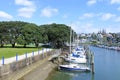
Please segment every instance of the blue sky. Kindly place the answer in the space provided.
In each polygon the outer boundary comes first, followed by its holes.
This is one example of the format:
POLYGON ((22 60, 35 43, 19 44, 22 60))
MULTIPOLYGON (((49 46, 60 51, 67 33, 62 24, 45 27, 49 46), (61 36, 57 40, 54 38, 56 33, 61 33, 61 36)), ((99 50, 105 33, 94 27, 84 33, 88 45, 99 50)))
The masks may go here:
POLYGON ((120 0, 1 0, 0 5, 0 21, 22 21, 34 23, 38 25, 45 24, 55 23, 62 24, 71 25, 72 29, 73 29, 78 33, 88 33, 97 32, 103 29, 104 29, 108 32, 120 32, 120 0))

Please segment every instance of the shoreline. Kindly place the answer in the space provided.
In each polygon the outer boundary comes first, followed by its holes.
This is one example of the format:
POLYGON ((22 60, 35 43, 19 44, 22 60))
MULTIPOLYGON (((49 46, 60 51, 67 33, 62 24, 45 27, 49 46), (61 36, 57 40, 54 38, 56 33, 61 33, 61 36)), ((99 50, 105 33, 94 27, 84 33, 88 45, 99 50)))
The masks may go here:
POLYGON ((40 65, 35 69, 30 72, 19 79, 17 80, 34 80, 32 79, 37 80, 46 80, 50 74, 56 67, 56 65, 49 61, 45 61, 42 65, 40 65))
POLYGON ((0 78, 0 80, 34 80, 32 79, 37 80, 44 80, 48 77, 50 72, 54 69, 55 69, 55 68, 57 65, 53 63, 49 60, 51 57, 52 56, 47 56, 49 57, 46 57, 43 59, 31 64, 32 65, 29 65, 21 69, 19 69, 11 74, 0 78))
MULTIPOLYGON (((34 59, 35 61, 29 64, 25 64, 27 65, 21 68, 17 68, 16 69, 15 71, 8 74, 9 75, 5 75, 1 77, 0 76, 0 80, 34 80, 32 79, 37 80, 45 80, 49 75, 51 71, 57 67, 57 66, 56 62, 55 64, 53 60, 50 60, 54 58, 54 54, 55 55, 59 56, 61 54, 61 50, 54 50, 48 53, 46 53, 43 55, 34 56, 35 57, 34 59)), ((29 60, 27 59, 23 60, 23 61, 27 62, 29 60)), ((20 65, 16 64, 15 63, 16 67, 20 67, 18 66, 20 65)), ((24 62, 20 63, 22 65, 23 63, 24 62)), ((33 61, 33 57, 31 58, 33 61)), ((3 67, 6 66, 5 64, 3 67)), ((15 67, 13 67, 14 68, 15 70, 15 67)))

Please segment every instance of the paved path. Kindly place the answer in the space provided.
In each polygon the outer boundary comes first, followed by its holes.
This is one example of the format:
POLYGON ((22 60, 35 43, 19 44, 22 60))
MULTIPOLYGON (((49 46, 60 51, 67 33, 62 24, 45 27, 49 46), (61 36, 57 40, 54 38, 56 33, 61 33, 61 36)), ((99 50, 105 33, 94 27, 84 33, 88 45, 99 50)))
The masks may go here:
POLYGON ((27 74, 20 78, 19 80, 46 80, 46 79, 50 73, 56 66, 56 65, 52 63, 47 60, 46 61, 44 60, 43 64, 42 61, 38 63, 42 63, 42 64, 38 66, 38 67, 31 71, 27 74))
MULTIPOLYGON (((4 64, 8 64, 16 61, 16 56, 13 57, 4 59, 4 63, 4 64)), ((47 52, 52 50, 53 49, 45 48, 42 50, 34 52, 34 56, 40 54, 47 52)), ((19 55, 18 57, 18 61, 26 58, 26 54, 22 55, 19 55)), ((31 53, 27 53, 27 57, 32 57, 33 56, 33 52, 31 53)), ((3 62, 1 59, 0 62, 0 66, 2 66, 3 62)))
MULTIPOLYGON (((42 65, 41 69, 42 68, 46 67, 46 65, 44 67, 43 64, 49 64, 48 63, 48 59, 50 57, 46 57, 48 58, 45 58, 42 60, 40 60, 34 63, 33 64, 21 69, 16 71, 9 75, 5 77, 0 78, 0 80, 24 80, 24 77, 22 76, 26 76, 25 75, 30 73, 31 72, 35 69, 37 69, 35 68, 40 69, 40 65, 41 67, 42 65), (38 67, 39 68, 37 68, 37 67, 38 67)), ((38 79, 41 80, 45 80, 43 78, 44 78, 48 77, 46 75, 42 76, 44 75, 41 76, 42 79, 38 79)), ((40 74, 42 74, 44 74, 40 72, 37 74, 35 74, 36 76, 40 74)), ((50 73, 47 71, 48 69, 43 73, 48 73, 46 74, 50 73)), ((32 80, 36 80, 32 78, 34 77, 32 76, 31 76, 32 80)), ((29 80, 28 78, 27 80, 29 80)))

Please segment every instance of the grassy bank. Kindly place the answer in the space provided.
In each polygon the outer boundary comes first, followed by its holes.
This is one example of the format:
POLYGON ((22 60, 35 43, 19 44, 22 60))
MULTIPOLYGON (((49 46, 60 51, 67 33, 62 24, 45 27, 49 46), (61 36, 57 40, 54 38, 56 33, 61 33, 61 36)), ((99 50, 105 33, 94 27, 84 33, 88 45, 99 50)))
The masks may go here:
POLYGON ((6 58, 12 57, 16 55, 16 52, 19 56, 20 55, 34 51, 37 51, 41 49, 37 48, 32 48, 28 47, 30 48, 0 48, 0 60, 2 57, 3 56, 6 58))

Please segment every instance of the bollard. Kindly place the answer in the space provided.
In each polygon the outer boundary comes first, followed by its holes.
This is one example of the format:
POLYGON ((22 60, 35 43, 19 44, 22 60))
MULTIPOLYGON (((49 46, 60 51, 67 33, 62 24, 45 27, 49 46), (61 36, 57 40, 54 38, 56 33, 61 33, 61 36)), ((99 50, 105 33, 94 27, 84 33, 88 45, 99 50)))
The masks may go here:
POLYGON ((25 56, 27 60, 27 52, 25 55, 25 56))
POLYGON ((38 55, 40 60, 40 50, 38 50, 38 55))
POLYGON ((2 65, 4 65, 4 55, 2 58, 2 65))
POLYGON ((47 48, 45 48, 46 51, 44 52, 47 52, 47 48))
POLYGON ((16 52, 16 63, 18 60, 18 54, 16 52))
POLYGON ((46 58, 48 56, 47 47, 46 49, 46 58))
POLYGON ((42 47, 42 52, 43 54, 44 50, 42 47))
POLYGON ((34 58, 34 51, 32 53, 34 58))
POLYGON ((44 49, 42 49, 42 59, 44 59, 44 49))
POLYGON ((34 62, 35 61, 34 52, 33 50, 32 55, 32 62, 34 62))

